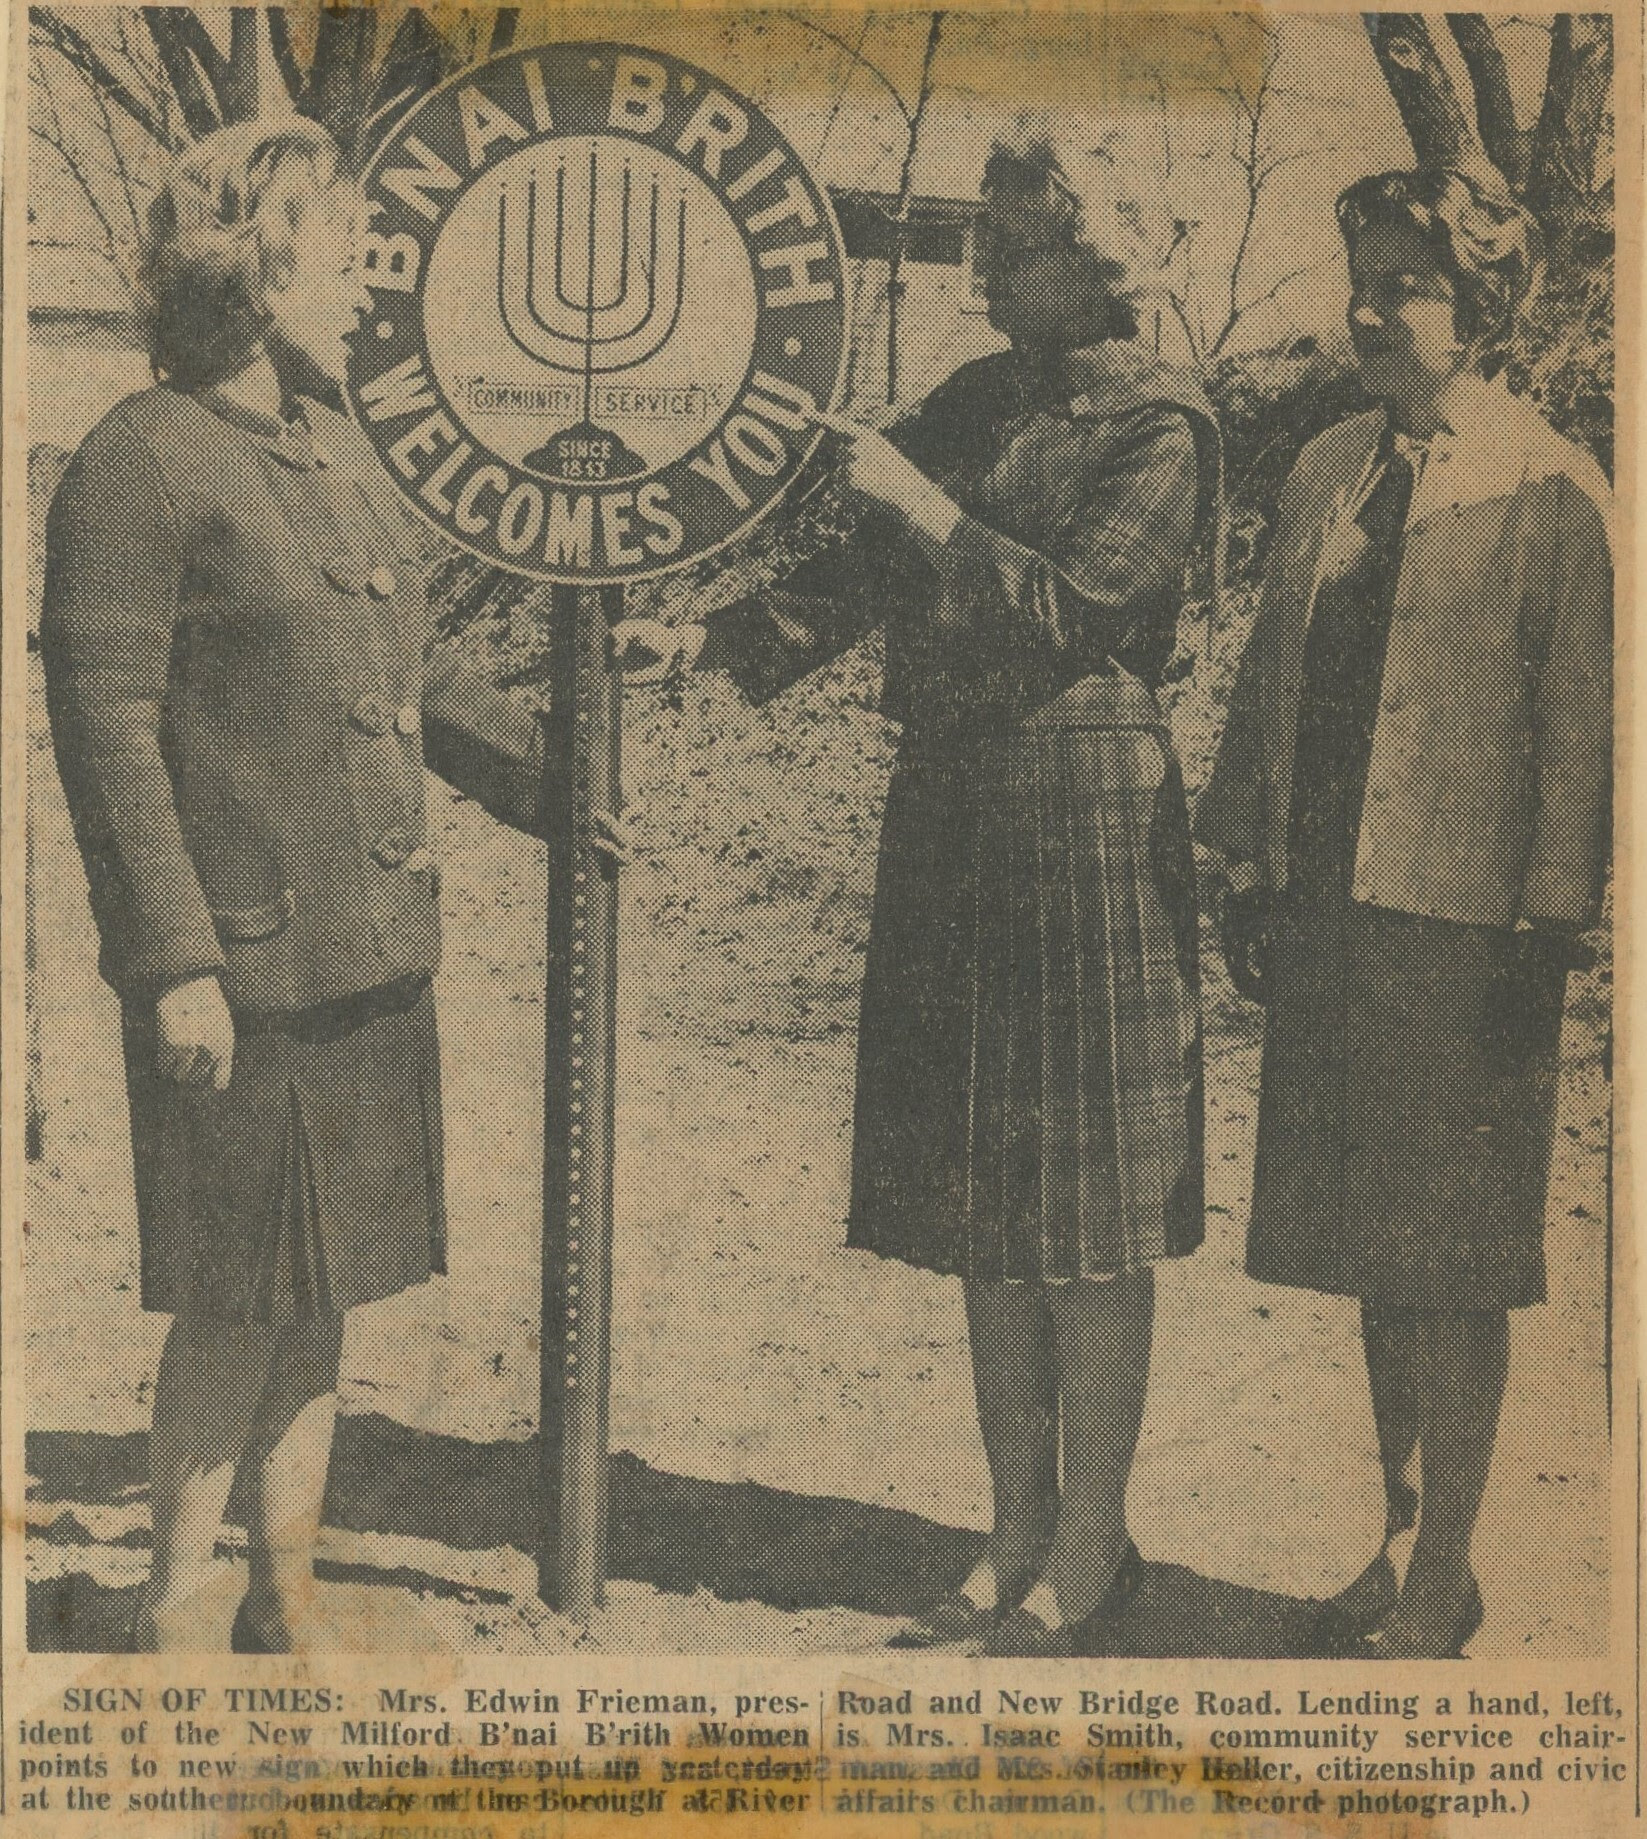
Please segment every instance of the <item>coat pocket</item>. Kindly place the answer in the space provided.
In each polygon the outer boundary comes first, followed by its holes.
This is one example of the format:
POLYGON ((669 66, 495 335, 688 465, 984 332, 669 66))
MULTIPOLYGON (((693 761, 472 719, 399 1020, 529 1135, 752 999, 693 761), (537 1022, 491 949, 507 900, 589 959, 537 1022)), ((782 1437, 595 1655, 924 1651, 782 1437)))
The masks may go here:
POLYGON ((288 926, 295 914, 295 894, 288 887, 274 900, 254 906, 230 908, 211 908, 211 915, 219 937, 224 945, 252 943, 272 938, 288 926))

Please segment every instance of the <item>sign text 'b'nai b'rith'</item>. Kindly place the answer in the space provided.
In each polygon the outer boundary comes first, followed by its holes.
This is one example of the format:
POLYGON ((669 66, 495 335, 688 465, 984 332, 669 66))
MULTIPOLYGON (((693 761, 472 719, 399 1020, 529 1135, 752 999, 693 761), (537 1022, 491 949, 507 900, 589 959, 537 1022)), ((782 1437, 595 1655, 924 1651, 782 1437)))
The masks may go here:
POLYGON ((679 568, 733 540, 774 506, 819 439, 813 412, 833 401, 846 353, 842 244, 826 198, 770 119, 707 73, 661 52, 582 42, 510 53, 445 84, 412 110, 378 152, 364 180, 370 210, 360 260, 371 304, 354 339, 347 384, 355 413, 410 502, 449 537, 508 570, 569 582, 622 582, 679 568))

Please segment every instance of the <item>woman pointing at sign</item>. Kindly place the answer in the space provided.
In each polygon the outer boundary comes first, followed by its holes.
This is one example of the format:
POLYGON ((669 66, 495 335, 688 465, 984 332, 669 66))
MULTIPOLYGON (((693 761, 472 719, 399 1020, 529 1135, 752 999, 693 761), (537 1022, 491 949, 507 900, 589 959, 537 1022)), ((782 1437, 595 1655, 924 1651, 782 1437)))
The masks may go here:
MULTIPOLYGON (((89 881, 104 974, 121 998, 140 1230, 142 1305, 174 1316, 156 1379, 151 1455, 154 1561, 132 1632, 138 1648, 209 1648, 199 1613, 235 1468, 249 1476, 251 1583, 232 1636, 242 1651, 282 1651, 314 1644, 313 1557, 331 1443, 345 1310, 420 1283, 446 1267, 438 1049, 430 978, 439 954, 438 871, 425 841, 424 760, 508 824, 537 830, 537 719, 474 668, 428 656, 433 631, 421 543, 363 436, 309 393, 338 371, 359 295, 351 269, 356 199, 324 130, 296 121, 222 129, 185 153, 151 208, 144 264, 155 387, 121 401, 87 438, 65 476, 48 518, 41 643, 55 752, 89 881)), ((621 860, 623 832, 608 818, 596 845, 621 860)))
POLYGON ((885 712, 904 726, 885 817, 863 995, 848 1243, 964 1280, 979 1418, 994 1488, 994 1528, 982 1558, 898 1638, 910 1646, 981 1640, 990 1654, 1066 1654, 1092 1643, 1138 1573, 1124 1503, 1148 1383, 1155 1262, 1192 1251, 1202 1238, 1201 1055, 1193 862, 1178 767, 1152 690, 1173 651, 1190 552, 1215 521, 1217 429, 1201 392, 1139 352, 1107 221, 1090 222, 1062 164, 1046 143, 997 146, 985 168, 977 264, 991 319, 1012 350, 962 367, 888 437, 835 418, 849 484, 869 502, 852 538, 766 593, 683 630, 632 620, 616 628, 623 652, 727 669, 752 698, 769 697, 882 621, 888 626, 885 712))

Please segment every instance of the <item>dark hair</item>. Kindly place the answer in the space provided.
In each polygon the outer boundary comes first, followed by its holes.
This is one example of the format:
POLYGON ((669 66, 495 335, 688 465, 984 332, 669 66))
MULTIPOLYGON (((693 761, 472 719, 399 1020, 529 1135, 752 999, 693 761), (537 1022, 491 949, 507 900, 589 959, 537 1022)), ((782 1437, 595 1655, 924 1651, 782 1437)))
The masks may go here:
POLYGON ((340 183, 341 156, 325 128, 296 117, 222 127, 182 152, 149 209, 139 276, 153 372, 186 390, 212 384, 240 369, 254 355, 270 321, 263 294, 267 282, 291 256, 293 234, 314 202, 340 183))
POLYGON ((1543 281, 1543 237, 1537 222, 1494 176, 1444 166, 1373 174, 1350 185, 1337 200, 1337 221, 1349 247, 1375 224, 1415 228, 1455 286, 1457 332, 1467 343, 1485 349, 1504 340, 1520 310, 1543 281))
POLYGON ((1088 300, 1079 314, 1079 335, 1083 340, 1128 339, 1137 336, 1138 322, 1133 304, 1119 288, 1126 278, 1125 265, 1096 245, 1082 198, 1076 191, 1049 135, 1030 133, 1018 139, 996 139, 984 167, 981 192, 986 204, 1007 198, 1041 208, 1047 219, 1048 240, 1079 252, 1091 282, 1088 300))

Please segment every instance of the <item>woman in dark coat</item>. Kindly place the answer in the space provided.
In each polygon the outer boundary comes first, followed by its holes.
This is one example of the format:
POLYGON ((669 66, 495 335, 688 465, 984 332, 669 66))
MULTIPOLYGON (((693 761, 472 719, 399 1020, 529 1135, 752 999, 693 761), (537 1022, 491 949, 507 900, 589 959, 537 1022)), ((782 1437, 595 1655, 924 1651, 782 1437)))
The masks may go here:
POLYGON ((438 870, 425 841, 424 758, 508 823, 536 830, 537 720, 473 667, 426 656, 433 629, 420 541, 362 435, 294 382, 336 375, 360 292, 352 270, 354 196, 325 131, 299 121, 223 129, 185 153, 151 209, 145 266, 156 386, 119 403, 85 440, 48 515, 41 644, 54 746, 101 933, 101 970, 121 998, 140 1231, 142 1306, 173 1315, 155 1387, 151 1456, 154 1559, 132 1635, 140 1649, 209 1647, 198 1617, 235 1468, 248 1470, 251 1583, 232 1635, 241 1650, 279 1651, 315 1642, 312 1563, 333 1429, 344 1313, 445 1270, 439 1059, 430 978, 439 954, 438 870))
POLYGON ((1602 899, 1610 812, 1611 596, 1606 487, 1594 463, 1480 370, 1539 271, 1536 226, 1498 187, 1455 171, 1366 178, 1338 202, 1352 278, 1350 329, 1364 381, 1381 406, 1329 430, 1304 449, 1283 498, 1266 589, 1196 833, 1230 861, 1225 938, 1238 984, 1268 1006, 1248 1269, 1261 1279, 1358 1297, 1388 1506, 1383 1547, 1337 1603, 1340 1623, 1372 1653, 1416 1658, 1456 1653, 1484 1615, 1470 1556, 1507 1371, 1508 1310, 1544 1300, 1543 1225, 1565 977, 1602 899), (1388 1547, 1418 1514, 1418 1535, 1399 1594, 1388 1547), (1404 1475, 1416 1448, 1422 1460, 1417 1498, 1404 1475))
POLYGON ((699 666, 726 668, 751 697, 768 697, 884 619, 887 631, 885 710, 904 724, 885 814, 862 1004, 848 1243, 964 1280, 981 1428, 994 1484, 994 1529, 982 1560, 901 1638, 913 1646, 982 1638, 992 1654, 1070 1652, 1137 1572, 1123 1502, 1144 1406, 1153 1321, 1153 1264, 1191 1251, 1202 1239, 1201 1054, 1193 864, 1179 771, 1153 688, 1172 653, 1192 546, 1216 523, 1217 429, 1201 393, 1126 341, 1136 328, 1110 262, 1050 147, 997 148, 986 169, 978 267, 992 320, 1013 349, 962 367, 889 437, 828 417, 846 443, 845 477, 870 503, 853 537, 764 596, 711 616, 706 637, 632 621, 618 636, 638 653, 692 652, 699 666))

